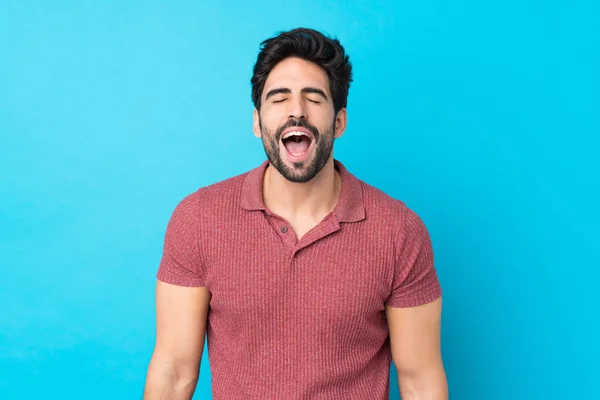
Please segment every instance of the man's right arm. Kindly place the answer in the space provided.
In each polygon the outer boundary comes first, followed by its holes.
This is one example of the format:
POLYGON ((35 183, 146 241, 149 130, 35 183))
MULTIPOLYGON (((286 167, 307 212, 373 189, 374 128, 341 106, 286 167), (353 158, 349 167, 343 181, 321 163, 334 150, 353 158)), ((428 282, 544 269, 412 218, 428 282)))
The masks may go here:
POLYGON ((156 287, 156 340, 154 349, 147 373, 144 394, 144 400, 188 400, 192 398, 198 380, 206 330, 210 293, 205 287, 188 287, 168 284, 159 280, 156 287))

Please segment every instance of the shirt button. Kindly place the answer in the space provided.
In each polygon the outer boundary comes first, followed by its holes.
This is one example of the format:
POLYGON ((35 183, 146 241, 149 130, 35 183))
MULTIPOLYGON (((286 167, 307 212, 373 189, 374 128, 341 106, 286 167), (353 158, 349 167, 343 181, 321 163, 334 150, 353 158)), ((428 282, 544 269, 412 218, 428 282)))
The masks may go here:
POLYGON ((286 233, 288 230, 289 229, 285 226, 283 226, 282 225, 281 230, 282 233, 286 233))

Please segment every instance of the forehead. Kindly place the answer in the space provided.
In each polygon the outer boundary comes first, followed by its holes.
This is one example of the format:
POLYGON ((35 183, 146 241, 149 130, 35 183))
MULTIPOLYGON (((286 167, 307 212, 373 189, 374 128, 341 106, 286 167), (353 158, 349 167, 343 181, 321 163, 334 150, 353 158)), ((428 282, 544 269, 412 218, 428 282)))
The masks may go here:
POLYGON ((325 70, 318 65, 300 58, 290 57, 278 63, 271 71, 268 76, 263 90, 263 94, 267 94, 269 90, 276 88, 288 88, 293 91, 300 90, 305 87, 312 87, 319 88, 329 95, 329 79, 325 70))

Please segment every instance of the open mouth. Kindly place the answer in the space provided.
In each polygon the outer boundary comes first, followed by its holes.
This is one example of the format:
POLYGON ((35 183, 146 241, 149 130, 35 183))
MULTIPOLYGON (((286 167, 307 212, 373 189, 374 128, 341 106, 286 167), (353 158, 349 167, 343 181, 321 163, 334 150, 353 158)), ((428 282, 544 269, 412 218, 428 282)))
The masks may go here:
POLYGON ((305 154, 310 148, 312 143, 312 139, 309 135, 304 132, 300 131, 291 131, 284 135, 282 139, 283 144, 289 154, 295 157, 300 157, 305 154))

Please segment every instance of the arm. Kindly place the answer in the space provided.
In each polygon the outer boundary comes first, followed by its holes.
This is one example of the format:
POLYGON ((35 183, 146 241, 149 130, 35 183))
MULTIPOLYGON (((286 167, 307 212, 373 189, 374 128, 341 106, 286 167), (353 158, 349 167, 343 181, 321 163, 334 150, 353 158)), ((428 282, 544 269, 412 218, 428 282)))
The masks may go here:
POLYGON ((203 350, 206 331, 209 303, 211 295, 207 286, 207 273, 200 248, 199 231, 200 205, 197 191, 182 200, 174 210, 167 227, 164 243, 163 254, 157 275, 158 281, 156 287, 156 339, 154 351, 147 371, 144 400, 187 400, 191 399, 196 387, 203 350))
POLYGON ((448 400, 448 394, 447 381, 442 361, 440 339, 441 313, 441 297, 431 302, 420 306, 404 308, 386 307, 386 313, 388 321, 391 348, 393 361, 397 371, 400 394, 403 400, 448 400))
POLYGON ((158 280, 156 288, 156 341, 154 351, 147 371, 144 400, 187 400, 191 399, 196 387, 204 345, 210 294, 205 287, 188 287, 172 285, 158 280))

